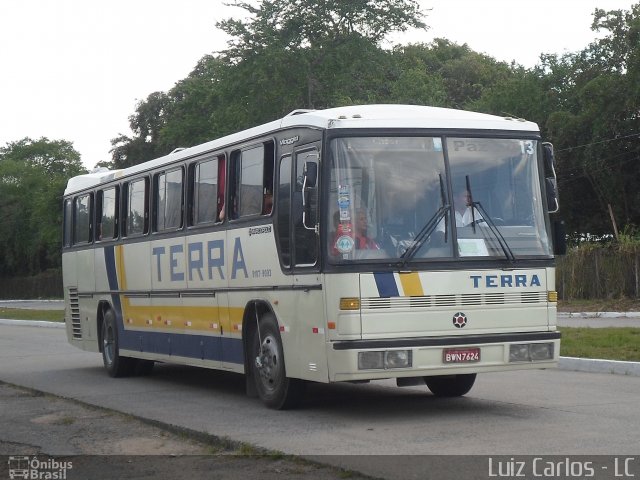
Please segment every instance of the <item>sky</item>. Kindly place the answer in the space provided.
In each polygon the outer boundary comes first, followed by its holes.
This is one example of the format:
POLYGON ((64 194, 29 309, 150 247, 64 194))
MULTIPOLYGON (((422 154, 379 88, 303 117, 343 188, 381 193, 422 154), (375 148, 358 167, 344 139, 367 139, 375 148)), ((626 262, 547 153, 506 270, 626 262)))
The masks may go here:
MULTIPOLYGON (((26 137, 70 141, 79 152, 86 167, 90 170, 99 161, 110 160, 111 140, 121 134, 131 135, 128 119, 135 111, 137 103, 155 91, 167 91, 188 75, 202 56, 226 49, 228 37, 215 27, 216 22, 231 17, 243 18, 245 12, 218 0, 0 0, 0 147, 26 137)), ((538 0, 534 2, 519 0, 418 0, 427 15, 428 31, 413 31, 391 36, 386 45, 428 42, 441 36, 500 60, 533 67, 542 53, 563 53, 580 51, 595 39, 597 34, 590 30, 594 8, 628 10, 639 0, 538 0)))

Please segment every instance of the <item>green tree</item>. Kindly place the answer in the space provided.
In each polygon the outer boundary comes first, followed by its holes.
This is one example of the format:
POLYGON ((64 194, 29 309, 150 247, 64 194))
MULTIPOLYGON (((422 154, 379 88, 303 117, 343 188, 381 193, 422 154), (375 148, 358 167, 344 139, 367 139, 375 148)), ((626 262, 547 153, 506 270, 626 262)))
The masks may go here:
POLYGON ((562 213, 573 231, 596 233, 613 232, 609 217, 609 205, 613 209, 619 230, 626 226, 640 225, 640 210, 635 207, 640 201, 637 185, 640 180, 640 171, 635 167, 640 159, 640 148, 638 143, 640 98, 640 3, 629 11, 615 10, 607 12, 596 8, 592 30, 606 34, 580 52, 561 56, 546 56, 544 65, 552 88, 557 97, 554 111, 549 114, 546 126, 558 152, 560 182, 564 207, 562 213))
POLYGON ((25 138, 0 148, 0 248, 3 252, 0 262, 0 275, 8 276, 13 275, 34 274, 52 267, 60 266, 60 248, 62 217, 61 207, 63 191, 69 178, 85 171, 80 159, 80 155, 70 142, 62 140, 49 141, 46 137, 35 140, 25 138))

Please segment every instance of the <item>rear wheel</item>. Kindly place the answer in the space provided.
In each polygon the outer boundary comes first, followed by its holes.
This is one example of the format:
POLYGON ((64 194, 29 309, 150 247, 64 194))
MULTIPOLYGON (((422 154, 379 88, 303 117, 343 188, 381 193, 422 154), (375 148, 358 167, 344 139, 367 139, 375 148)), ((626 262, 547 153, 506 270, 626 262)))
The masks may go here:
POLYGON ((250 359, 252 372, 256 388, 259 396, 268 407, 276 409, 286 409, 295 408, 301 401, 304 393, 305 385, 303 380, 288 378, 286 374, 282 343, 276 320, 272 314, 266 314, 259 323, 259 330, 254 331, 250 359))
POLYGON ((476 378, 476 374, 460 374, 462 375, 435 376, 425 377, 425 382, 430 391, 437 397, 451 397, 462 396, 469 392, 473 386, 476 378))
POLYGON ((120 356, 119 351, 118 331, 114 311, 110 309, 105 312, 102 327, 102 353, 104 366, 110 376, 115 377, 120 377, 130 375, 133 371, 136 365, 135 359, 127 357, 120 356))

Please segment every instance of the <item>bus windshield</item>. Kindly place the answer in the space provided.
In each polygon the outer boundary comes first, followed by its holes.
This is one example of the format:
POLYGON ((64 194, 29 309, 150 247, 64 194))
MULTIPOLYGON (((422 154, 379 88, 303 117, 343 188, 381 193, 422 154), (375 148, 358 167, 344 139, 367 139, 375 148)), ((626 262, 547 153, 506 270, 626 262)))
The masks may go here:
POLYGON ((409 262, 459 258, 489 258, 513 260, 524 258, 551 256, 551 248, 546 227, 537 157, 538 144, 537 140, 505 138, 415 137, 363 137, 334 138, 330 144, 330 164, 327 254, 332 264, 376 260, 409 262))

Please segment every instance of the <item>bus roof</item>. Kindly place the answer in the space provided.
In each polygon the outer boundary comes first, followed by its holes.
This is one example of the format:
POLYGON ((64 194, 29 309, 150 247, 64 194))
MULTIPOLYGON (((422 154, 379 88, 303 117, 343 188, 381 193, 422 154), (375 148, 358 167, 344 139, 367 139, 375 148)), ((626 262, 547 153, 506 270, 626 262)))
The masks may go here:
POLYGON ((356 129, 389 128, 430 129, 459 129, 540 132, 537 124, 517 118, 505 117, 453 109, 414 105, 403 105, 384 104, 372 105, 347 106, 321 110, 297 110, 280 119, 239 132, 186 149, 177 150, 165 156, 121 170, 103 170, 75 177, 69 180, 65 191, 66 195, 110 181, 114 179, 161 166, 181 159, 195 156, 273 132, 282 128, 299 127, 314 127, 322 129, 356 129))

